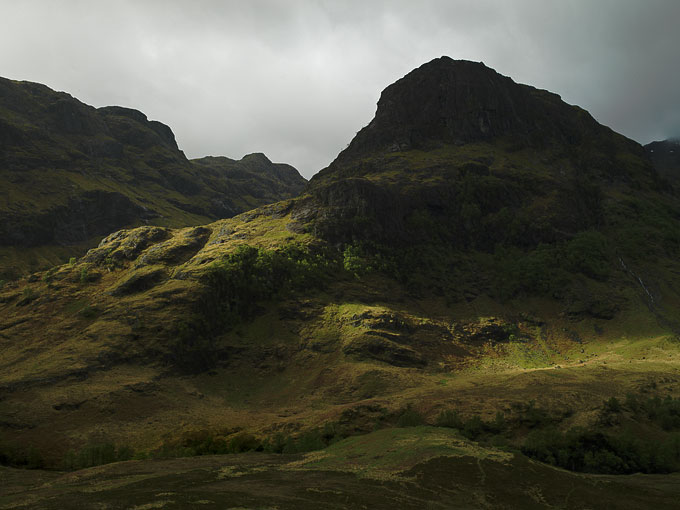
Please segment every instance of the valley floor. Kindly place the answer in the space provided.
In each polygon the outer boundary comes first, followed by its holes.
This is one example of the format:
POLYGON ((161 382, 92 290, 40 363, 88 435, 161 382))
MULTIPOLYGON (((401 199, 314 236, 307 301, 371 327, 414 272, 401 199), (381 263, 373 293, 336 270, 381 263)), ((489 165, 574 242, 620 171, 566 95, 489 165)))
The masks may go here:
POLYGON ((365 436, 346 439, 322 451, 299 455, 276 455, 255 453, 162 460, 129 461, 67 473, 19 470, 0 468, 0 509, 32 509, 57 510, 81 508, 116 509, 260 509, 449 509, 453 508, 520 509, 560 508, 565 509, 673 509, 680 497, 680 474, 613 476, 575 474, 531 461, 520 455, 484 448, 463 439, 453 431, 429 427, 380 430, 365 436))

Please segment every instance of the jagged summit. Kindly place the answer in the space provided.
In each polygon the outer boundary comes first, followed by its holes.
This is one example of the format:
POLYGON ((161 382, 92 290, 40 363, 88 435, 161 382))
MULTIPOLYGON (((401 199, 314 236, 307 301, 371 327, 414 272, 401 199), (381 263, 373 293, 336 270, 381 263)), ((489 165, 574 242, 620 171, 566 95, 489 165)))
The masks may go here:
POLYGON ((361 130, 348 147, 338 158, 338 162, 345 162, 378 150, 397 151, 412 149, 427 149, 442 143, 460 144, 489 140, 508 135, 516 141, 534 145, 543 145, 547 139, 557 138, 573 144, 578 143, 593 129, 599 126, 586 111, 563 102, 559 95, 517 83, 481 63, 452 59, 445 56, 433 60, 421 66, 386 88, 379 99, 375 117, 370 124, 361 130))
POLYGON ((306 181, 293 166, 283 163, 274 163, 263 153, 252 153, 244 156, 239 160, 234 160, 229 158, 209 156, 190 160, 193 164, 205 170, 209 170, 216 175, 224 175, 232 178, 241 177, 245 179, 252 179, 257 176, 257 186, 246 186, 241 189, 241 194, 245 196, 249 195, 262 197, 268 194, 273 202, 279 193, 281 198, 289 198, 298 194, 304 188, 306 181), (281 187, 285 187, 285 196, 281 187))
POLYGON ((622 190, 660 190, 657 176, 641 145, 598 123, 587 111, 563 102, 557 94, 514 82, 482 64, 443 57, 425 63, 382 91, 374 119, 356 135, 347 148, 329 166, 311 179, 308 189, 316 201, 316 207, 300 206, 300 217, 317 217, 314 229, 336 244, 369 238, 385 244, 412 245, 436 239, 450 246, 467 246, 490 251, 501 242, 526 247, 569 239, 581 231, 605 225, 606 200, 618 200, 622 190))

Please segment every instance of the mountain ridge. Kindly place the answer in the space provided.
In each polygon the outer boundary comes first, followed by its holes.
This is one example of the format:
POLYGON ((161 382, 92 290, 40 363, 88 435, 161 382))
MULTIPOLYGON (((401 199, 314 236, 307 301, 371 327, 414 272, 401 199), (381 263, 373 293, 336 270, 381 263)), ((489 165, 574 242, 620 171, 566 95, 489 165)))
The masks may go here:
POLYGON ((0 216, 0 243, 4 248, 0 261, 5 277, 48 262, 55 263, 80 254, 103 236, 118 228, 150 223, 173 226, 203 223, 212 219, 231 216, 253 207, 296 195, 307 183, 292 166, 274 164, 265 157, 245 157, 228 165, 233 175, 226 175, 227 168, 211 169, 201 160, 189 161, 178 147, 172 129, 161 122, 150 120, 141 111, 118 106, 96 108, 86 105, 65 92, 56 92, 41 84, 11 81, 3 78, 0 82, 0 216), (34 257, 12 257, 11 252, 35 246, 34 257))
MULTIPOLYGON (((588 141, 589 135, 594 129, 612 130, 597 123, 587 111, 563 102, 558 94, 517 83, 480 63, 441 57, 424 64, 386 88, 381 94, 373 120, 358 133, 336 159, 337 163, 357 158, 362 153, 377 149, 389 152, 430 147, 438 143, 457 145, 494 139, 509 135, 515 144, 542 147, 552 139, 571 144, 581 144, 588 141)), ((633 141, 631 147, 640 145, 633 141)))
POLYGON ((478 63, 439 58, 421 66, 385 89, 379 100, 375 118, 363 128, 330 165, 312 178, 307 193, 315 205, 301 208, 321 210, 314 230, 337 244, 373 239, 380 243, 400 245, 423 241, 422 221, 429 223, 434 234, 447 242, 491 251, 498 241, 524 248, 571 239, 580 231, 603 226, 606 204, 617 201, 618 190, 667 193, 658 175, 641 145, 596 122, 585 110, 562 102, 558 95, 519 84, 478 63), (365 236, 355 218, 374 217, 365 236))

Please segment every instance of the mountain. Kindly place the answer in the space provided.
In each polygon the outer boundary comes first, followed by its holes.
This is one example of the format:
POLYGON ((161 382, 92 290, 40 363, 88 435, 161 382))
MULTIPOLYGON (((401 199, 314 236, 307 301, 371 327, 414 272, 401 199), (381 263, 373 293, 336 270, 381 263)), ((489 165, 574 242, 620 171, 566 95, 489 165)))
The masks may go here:
POLYGON ((171 129, 160 122, 150 121, 140 111, 119 107, 93 108, 62 92, 56 92, 41 84, 0 79, 0 265, 6 278, 31 267, 35 270, 47 262, 56 263, 81 254, 105 235, 119 228, 147 224, 183 226, 231 216, 257 206, 294 196, 302 190, 305 180, 291 166, 274 164, 261 154, 250 155, 239 161, 209 157, 190 162, 179 149, 171 129))
POLYGON ((644 146, 649 158, 653 163, 659 175, 666 179, 676 187, 680 178, 680 139, 675 138, 662 141, 658 141, 652 142, 644 146))
MULTIPOLYGON (((474 507, 551 507, 665 507, 672 508, 679 464, 679 407, 680 204, 638 144, 597 123, 588 113, 548 92, 518 84, 481 64, 440 57, 414 70, 382 93, 374 119, 327 168, 312 179, 302 195, 208 224, 179 229, 147 226, 115 232, 78 260, 3 286, 0 293, 0 450, 6 464, 84 468, 103 461, 166 457, 264 450, 283 457, 252 456, 167 461, 158 473, 155 495, 166 491, 159 477, 192 469, 194 483, 226 483, 252 506, 316 505, 319 486, 335 492, 318 494, 339 508, 353 506, 343 495, 360 491, 362 504, 369 505, 377 483, 393 489, 388 503, 443 508, 472 500, 474 507), (616 475, 618 489, 594 501, 590 491, 603 474, 616 475), (265 479, 276 485, 276 494, 250 491, 265 479), (290 480, 310 489, 291 497, 290 480), (229 465, 218 475, 213 461, 229 465)), ((152 467, 132 463, 73 475, 92 480, 152 467)), ((47 487, 40 496, 67 498, 75 479, 64 490, 47 487)))
POLYGON ((332 164, 312 179, 313 196, 326 208, 336 208, 335 196, 340 196, 338 207, 330 217, 335 223, 326 230, 346 240, 363 235, 353 233, 352 217, 368 215, 377 220, 370 235, 391 243, 400 240, 421 242, 423 231, 420 224, 410 228, 408 223, 431 219, 439 227, 437 235, 458 246, 490 250, 498 242, 527 247, 569 239, 579 231, 603 226, 607 190, 617 188, 659 191, 658 180, 640 145, 598 124, 585 110, 563 103, 557 95, 513 82, 481 64, 443 58, 427 63, 385 89, 380 98, 375 118, 362 130, 332 164), (344 210, 344 195, 352 194, 355 209, 344 210), (375 213, 358 209, 374 206, 375 213))

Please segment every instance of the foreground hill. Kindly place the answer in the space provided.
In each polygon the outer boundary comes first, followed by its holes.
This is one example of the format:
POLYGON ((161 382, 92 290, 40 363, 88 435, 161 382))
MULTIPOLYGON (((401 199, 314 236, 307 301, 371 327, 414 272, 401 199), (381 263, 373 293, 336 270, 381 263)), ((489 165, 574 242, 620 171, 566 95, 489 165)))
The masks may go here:
POLYGON ((62 92, 56 92, 40 84, 0 79, 0 248, 0 278, 6 278, 32 266, 34 270, 47 262, 59 263, 93 245, 103 236, 119 228, 147 224, 178 226, 204 223, 212 219, 228 217, 261 205, 297 195, 306 181, 290 165, 274 164, 261 154, 250 155, 239 161, 222 158, 204 158, 190 162, 178 148, 174 135, 169 127, 157 121, 150 121, 140 111, 119 107, 93 108, 62 92))
MULTIPOLYGON (((580 108, 563 103, 557 95, 515 83, 480 64, 441 58, 420 67, 383 91, 375 118, 300 196, 196 228, 146 227, 114 232, 79 260, 4 286, 0 291, 0 411, 5 463, 87 468, 92 460, 154 457, 243 451, 294 452, 318 449, 349 437, 390 427, 429 424, 452 429, 501 455, 511 449, 523 476, 540 476, 536 490, 515 484, 508 491, 519 498, 543 498, 565 472, 530 463, 525 456, 575 471, 616 474, 642 472, 666 504, 672 478, 650 474, 680 471, 680 349, 678 344, 680 203, 659 178, 641 146, 599 124, 580 108)), ((501 481, 509 472, 494 471, 501 481)), ((496 483, 484 475, 483 486, 496 483)), ((426 486, 432 471, 419 481, 426 486)))
POLYGON ((571 473, 530 461, 522 456, 481 447, 448 430, 420 427, 409 429, 389 429, 338 442, 324 451, 301 455, 245 454, 156 461, 132 461, 70 473, 22 472, 0 467, 0 509, 42 508, 56 510, 99 506, 110 509, 147 508, 181 509, 190 508, 220 509, 224 508, 297 510, 326 508, 419 509, 483 508, 506 509, 551 509, 615 508, 635 510, 640 508, 675 509, 680 490, 678 476, 590 476, 571 473))

